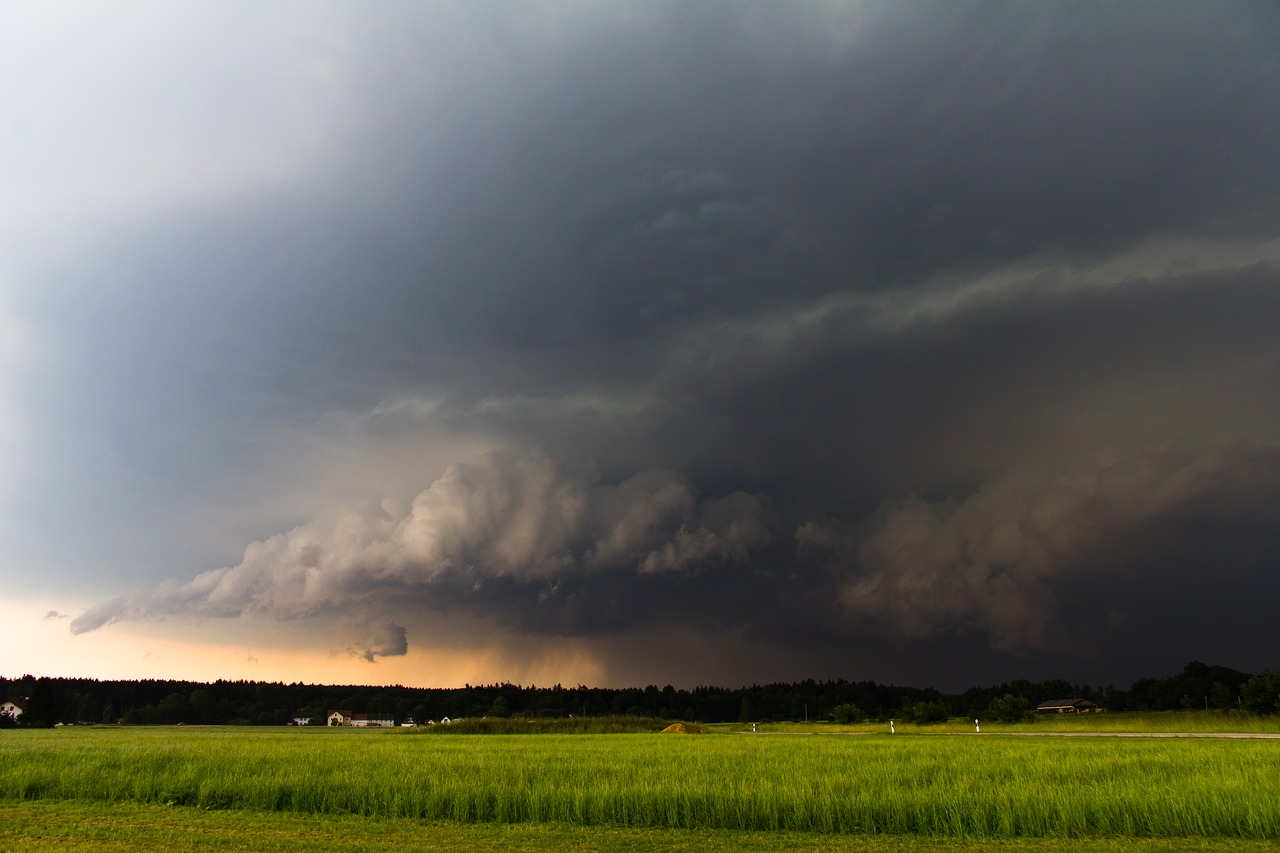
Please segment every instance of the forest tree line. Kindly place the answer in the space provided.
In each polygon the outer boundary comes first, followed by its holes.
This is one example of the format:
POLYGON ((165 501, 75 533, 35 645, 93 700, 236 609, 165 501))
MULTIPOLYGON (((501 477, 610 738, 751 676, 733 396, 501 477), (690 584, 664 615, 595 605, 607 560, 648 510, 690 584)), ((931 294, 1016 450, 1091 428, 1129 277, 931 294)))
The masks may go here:
MULTIPOLYGON (((21 699, 26 710, 17 718, 20 725, 125 723, 129 724, 288 725, 300 717, 322 726, 329 710, 340 709, 419 724, 444 718, 609 716, 620 715, 703 722, 798 721, 876 719, 935 721, 955 716, 1015 719, 1051 699, 1086 698, 1112 712, 1193 709, 1240 709, 1260 714, 1280 714, 1280 671, 1254 675, 1224 667, 1191 662, 1176 676, 1136 680, 1127 690, 1108 686, 1099 688, 1057 680, 1035 682, 1020 680, 948 694, 933 689, 840 680, 811 680, 733 688, 705 686, 688 689, 652 685, 642 688, 545 687, 499 684, 453 688, 414 688, 399 686, 338 686, 221 680, 211 683, 165 680, 106 681, 78 678, 0 678, 0 700, 21 699)), ((0 714, 0 725, 14 725, 14 719, 0 714)))

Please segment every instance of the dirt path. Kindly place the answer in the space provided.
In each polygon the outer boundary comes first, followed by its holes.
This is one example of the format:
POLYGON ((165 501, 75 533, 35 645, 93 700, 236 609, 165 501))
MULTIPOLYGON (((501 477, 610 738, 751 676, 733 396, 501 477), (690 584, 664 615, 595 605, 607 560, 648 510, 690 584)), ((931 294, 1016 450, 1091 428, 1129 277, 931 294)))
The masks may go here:
MULTIPOLYGON (((1045 737, 1093 737, 1116 738, 1187 738, 1230 739, 1280 739, 1280 733, 1239 733, 1227 732, 1205 733, 1171 732, 1096 732, 1092 731, 1070 732, 1063 731, 1053 732, 1024 732, 993 731, 985 732, 910 732, 915 735, 978 737, 986 736, 1045 737)), ((737 732, 740 734, 762 736, 858 736, 875 734, 869 731, 844 732, 737 732)))
POLYGON ((1001 735, 1034 737, 1111 737, 1134 738, 1215 738, 1238 739, 1280 739, 1280 733, 1233 733, 1229 732, 1213 733, 1137 732, 996 732, 1001 735))

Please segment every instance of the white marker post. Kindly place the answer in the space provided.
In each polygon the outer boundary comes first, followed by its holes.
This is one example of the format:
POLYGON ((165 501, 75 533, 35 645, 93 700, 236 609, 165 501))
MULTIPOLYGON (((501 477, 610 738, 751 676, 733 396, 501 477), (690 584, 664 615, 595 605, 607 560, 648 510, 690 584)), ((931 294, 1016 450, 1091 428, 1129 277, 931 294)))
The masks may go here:
POLYGON ((895 734, 894 721, 890 720, 890 726, 891 734, 895 734))
POLYGON ((974 720, 975 728, 975 732, 980 733, 980 729, 979 720, 975 718, 974 720))

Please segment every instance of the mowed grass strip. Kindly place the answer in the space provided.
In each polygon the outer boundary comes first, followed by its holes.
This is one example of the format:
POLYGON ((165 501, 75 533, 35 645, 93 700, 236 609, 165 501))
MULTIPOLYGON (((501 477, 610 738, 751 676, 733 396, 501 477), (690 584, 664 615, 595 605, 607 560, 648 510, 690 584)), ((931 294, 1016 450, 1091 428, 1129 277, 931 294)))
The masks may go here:
POLYGON ((1280 839, 1280 741, 1157 740, 933 736, 775 737, 650 735, 414 737, 401 732, 211 729, 97 729, 5 732, 0 738, 0 798, 7 800, 75 800, 326 815, 343 814, 459 823, 550 824, 992 839, 1107 836, 1280 839))

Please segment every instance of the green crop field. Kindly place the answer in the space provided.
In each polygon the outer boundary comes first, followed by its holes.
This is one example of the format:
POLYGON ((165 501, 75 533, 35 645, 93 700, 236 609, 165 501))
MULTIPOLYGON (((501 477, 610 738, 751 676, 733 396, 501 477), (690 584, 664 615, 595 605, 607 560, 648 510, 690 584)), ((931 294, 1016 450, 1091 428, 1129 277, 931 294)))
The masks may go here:
MULTIPOLYGON (((1280 734, 1280 716, 1260 716, 1242 711, 1200 710, 1089 714, 1082 715, 1062 714, 1033 715, 1019 723, 1002 723, 985 719, 980 721, 982 731, 989 734, 1086 733, 1129 733, 1150 734, 1173 733, 1217 733, 1280 734)), ((769 733, 832 733, 843 732, 880 733, 888 731, 888 722, 869 722, 849 725, 834 725, 826 722, 800 723, 785 722, 757 724, 757 731, 769 733)), ((898 731, 905 733, 942 734, 971 733, 975 728, 972 719, 954 718, 945 723, 919 726, 898 722, 898 731)), ((709 729, 727 732, 750 732, 752 723, 730 724, 713 724, 709 729)))
POLYGON ((401 731, 211 728, 99 728, 0 731, 0 825, 16 821, 21 808, 171 808, 252 815, 255 821, 311 816, 326 821, 353 819, 389 821, 398 826, 444 822, 457 827, 572 827, 572 831, 688 833, 689 845, 709 832, 739 832, 822 839, 877 838, 894 848, 892 839, 928 839, 943 844, 1017 844, 1045 850, 1067 840, 1178 839, 1199 844, 1280 841, 1280 740, 1148 739, 885 733, 839 736, 660 735, 638 734, 425 737, 401 731))

